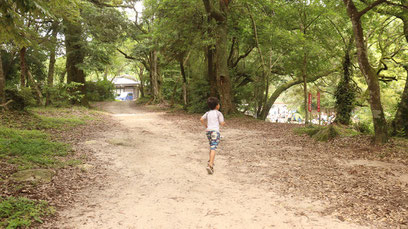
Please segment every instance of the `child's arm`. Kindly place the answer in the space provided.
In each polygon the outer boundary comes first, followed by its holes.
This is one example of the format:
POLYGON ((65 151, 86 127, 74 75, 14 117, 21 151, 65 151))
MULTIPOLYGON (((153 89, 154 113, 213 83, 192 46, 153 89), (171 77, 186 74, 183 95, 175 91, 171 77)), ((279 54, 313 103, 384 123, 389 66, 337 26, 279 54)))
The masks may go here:
POLYGON ((200 120, 201 124, 206 128, 207 128, 207 124, 206 121, 205 123, 206 119, 202 117, 200 120))
POLYGON ((223 114, 220 112, 219 113, 218 120, 220 125, 223 126, 225 126, 226 123, 225 122, 223 114))

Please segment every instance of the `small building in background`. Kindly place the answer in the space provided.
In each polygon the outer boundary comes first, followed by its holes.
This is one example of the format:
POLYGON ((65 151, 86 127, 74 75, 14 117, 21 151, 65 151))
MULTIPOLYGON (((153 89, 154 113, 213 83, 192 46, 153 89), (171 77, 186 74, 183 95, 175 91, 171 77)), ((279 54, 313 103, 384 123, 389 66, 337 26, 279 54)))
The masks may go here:
POLYGON ((133 98, 135 99, 139 98, 140 85, 140 81, 138 81, 134 79, 132 79, 128 76, 118 76, 120 77, 115 77, 112 82, 115 86, 115 97, 122 94, 124 92, 129 92, 133 93, 133 98))

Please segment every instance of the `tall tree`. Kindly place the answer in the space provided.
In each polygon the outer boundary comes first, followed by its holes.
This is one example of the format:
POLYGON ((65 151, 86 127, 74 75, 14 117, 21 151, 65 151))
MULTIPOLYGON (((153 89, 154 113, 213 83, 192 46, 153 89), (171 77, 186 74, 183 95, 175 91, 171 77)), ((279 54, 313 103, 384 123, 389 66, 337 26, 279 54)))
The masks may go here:
POLYGON ((387 0, 377 0, 372 3, 361 11, 359 11, 352 0, 343 0, 347 10, 348 15, 352 23, 356 47, 357 47, 357 51, 358 63, 367 83, 370 96, 369 102, 373 119, 375 135, 374 140, 375 143, 384 143, 388 141, 387 124, 385 118, 383 109, 381 101, 381 95, 379 83, 378 76, 376 72, 371 66, 369 61, 367 51, 367 47, 364 38, 364 33, 361 20, 361 17, 369 11, 378 5, 383 3, 387 0))
POLYGON ((50 51, 49 66, 48 71, 47 84, 48 88, 46 96, 46 105, 51 105, 50 90, 53 86, 54 76, 55 71, 56 53, 57 39, 59 23, 58 21, 53 21, 52 25, 51 46, 50 51))
MULTIPOLYGON (((85 73, 80 65, 84 63, 85 54, 84 41, 82 36, 83 32, 81 22, 76 21, 72 21, 69 19, 64 19, 63 23, 64 25, 65 43, 66 49, 66 53, 67 61, 66 59, 67 79, 67 83, 75 82, 81 84, 77 89, 82 92, 80 94, 85 95, 86 91, 85 86, 85 73)), ((82 96, 81 103, 83 105, 88 105, 88 101, 87 101, 85 96, 82 96)))
POLYGON ((228 114, 234 112, 235 107, 232 101, 232 92, 231 81, 229 73, 228 62, 228 24, 229 4, 229 0, 218 0, 219 6, 218 8, 213 5, 210 0, 203 0, 204 5, 208 14, 216 21, 215 34, 216 34, 215 41, 216 74, 218 92, 220 96, 221 102, 221 108, 224 113, 228 114))

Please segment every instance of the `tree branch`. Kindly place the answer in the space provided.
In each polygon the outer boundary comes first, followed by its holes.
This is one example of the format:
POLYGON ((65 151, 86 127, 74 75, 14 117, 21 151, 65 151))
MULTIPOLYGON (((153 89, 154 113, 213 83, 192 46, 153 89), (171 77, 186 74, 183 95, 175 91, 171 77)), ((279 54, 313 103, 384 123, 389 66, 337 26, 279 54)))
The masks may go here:
POLYGON ((231 68, 235 68, 238 64, 241 59, 245 58, 251 53, 254 48, 254 46, 252 46, 245 52, 246 53, 238 57, 236 61, 232 64, 231 68))
POLYGON ((232 42, 229 55, 228 60, 228 62, 229 66, 231 62, 232 64, 232 57, 234 53, 234 48, 236 41, 236 37, 233 37, 232 40, 232 42))
POLYGON ((4 108, 2 109, 8 110, 8 109, 7 105, 11 103, 12 101, 13 103, 13 100, 9 100, 9 101, 3 104, 0 104, 0 107, 4 108))
POLYGON ((117 47, 117 51, 118 51, 122 54, 123 54, 126 59, 136 60, 136 58, 128 55, 122 51, 118 48, 117 47))
POLYGON ((129 5, 120 5, 110 4, 102 2, 101 2, 98 0, 90 0, 88 1, 99 7, 111 7, 115 8, 119 7, 124 8, 133 8, 133 6, 129 5))
POLYGON ((379 5, 387 1, 385 0, 378 0, 374 2, 370 5, 361 11, 357 13, 358 18, 359 18, 372 9, 378 5, 379 5))

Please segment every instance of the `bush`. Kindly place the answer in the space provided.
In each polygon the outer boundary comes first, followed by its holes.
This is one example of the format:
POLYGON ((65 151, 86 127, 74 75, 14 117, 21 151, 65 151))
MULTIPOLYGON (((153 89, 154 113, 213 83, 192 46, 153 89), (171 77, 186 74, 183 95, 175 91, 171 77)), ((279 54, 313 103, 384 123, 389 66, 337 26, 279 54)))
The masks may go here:
POLYGON ((367 122, 355 122, 357 123, 353 123, 353 129, 354 129, 359 132, 363 134, 372 134, 373 132, 372 127, 371 129, 371 124, 367 122))
POLYGON ((323 128, 317 132, 317 133, 313 135, 313 138, 318 141, 327 141, 331 140, 340 135, 339 131, 333 126, 335 125, 329 125, 328 127, 324 128, 323 128))
POLYGON ((86 96, 89 101, 100 101, 113 100, 114 98, 114 85, 112 82, 105 80, 101 80, 103 81, 91 82, 87 82, 86 84, 87 92, 86 96))
POLYGON ((47 88, 47 89, 50 94, 52 104, 57 107, 65 107, 73 104, 78 103, 82 100, 83 96, 79 88, 84 84, 73 82, 72 82, 68 84, 61 83, 63 84, 58 84, 51 88, 47 88))
POLYGON ((327 126, 309 125, 305 127, 295 128, 294 130, 295 134, 306 134, 311 137, 318 141, 328 141, 340 136, 347 137, 354 136, 358 135, 358 133, 352 129, 348 128, 347 126, 331 124, 331 125, 327 126))
POLYGON ((8 105, 8 109, 9 108, 13 110, 17 110, 20 111, 25 110, 26 107, 35 105, 36 103, 33 92, 32 92, 31 88, 28 88, 24 87, 19 90, 15 89, 7 89, 5 90, 6 100, 13 100, 13 102, 8 105))
POLYGON ((300 134, 298 135, 305 134, 306 134, 311 137, 317 133, 322 129, 325 128, 322 126, 312 125, 308 125, 304 127, 296 128, 294 130, 295 134, 300 134))
POLYGON ((206 80, 202 79, 197 79, 193 81, 189 81, 191 82, 189 86, 190 86, 189 92, 190 92, 189 96, 190 102, 189 100, 188 112, 195 113, 200 113, 204 112, 208 110, 207 100, 209 96, 208 92, 210 91, 210 87, 208 82, 206 80))
POLYGON ((17 198, 13 197, 3 198, 0 197, 0 228, 12 229, 13 228, 25 228, 30 227, 33 222, 38 222, 42 223, 41 217, 55 213, 53 209, 48 207, 48 203, 44 201, 38 201, 30 200, 26 198, 17 198))

